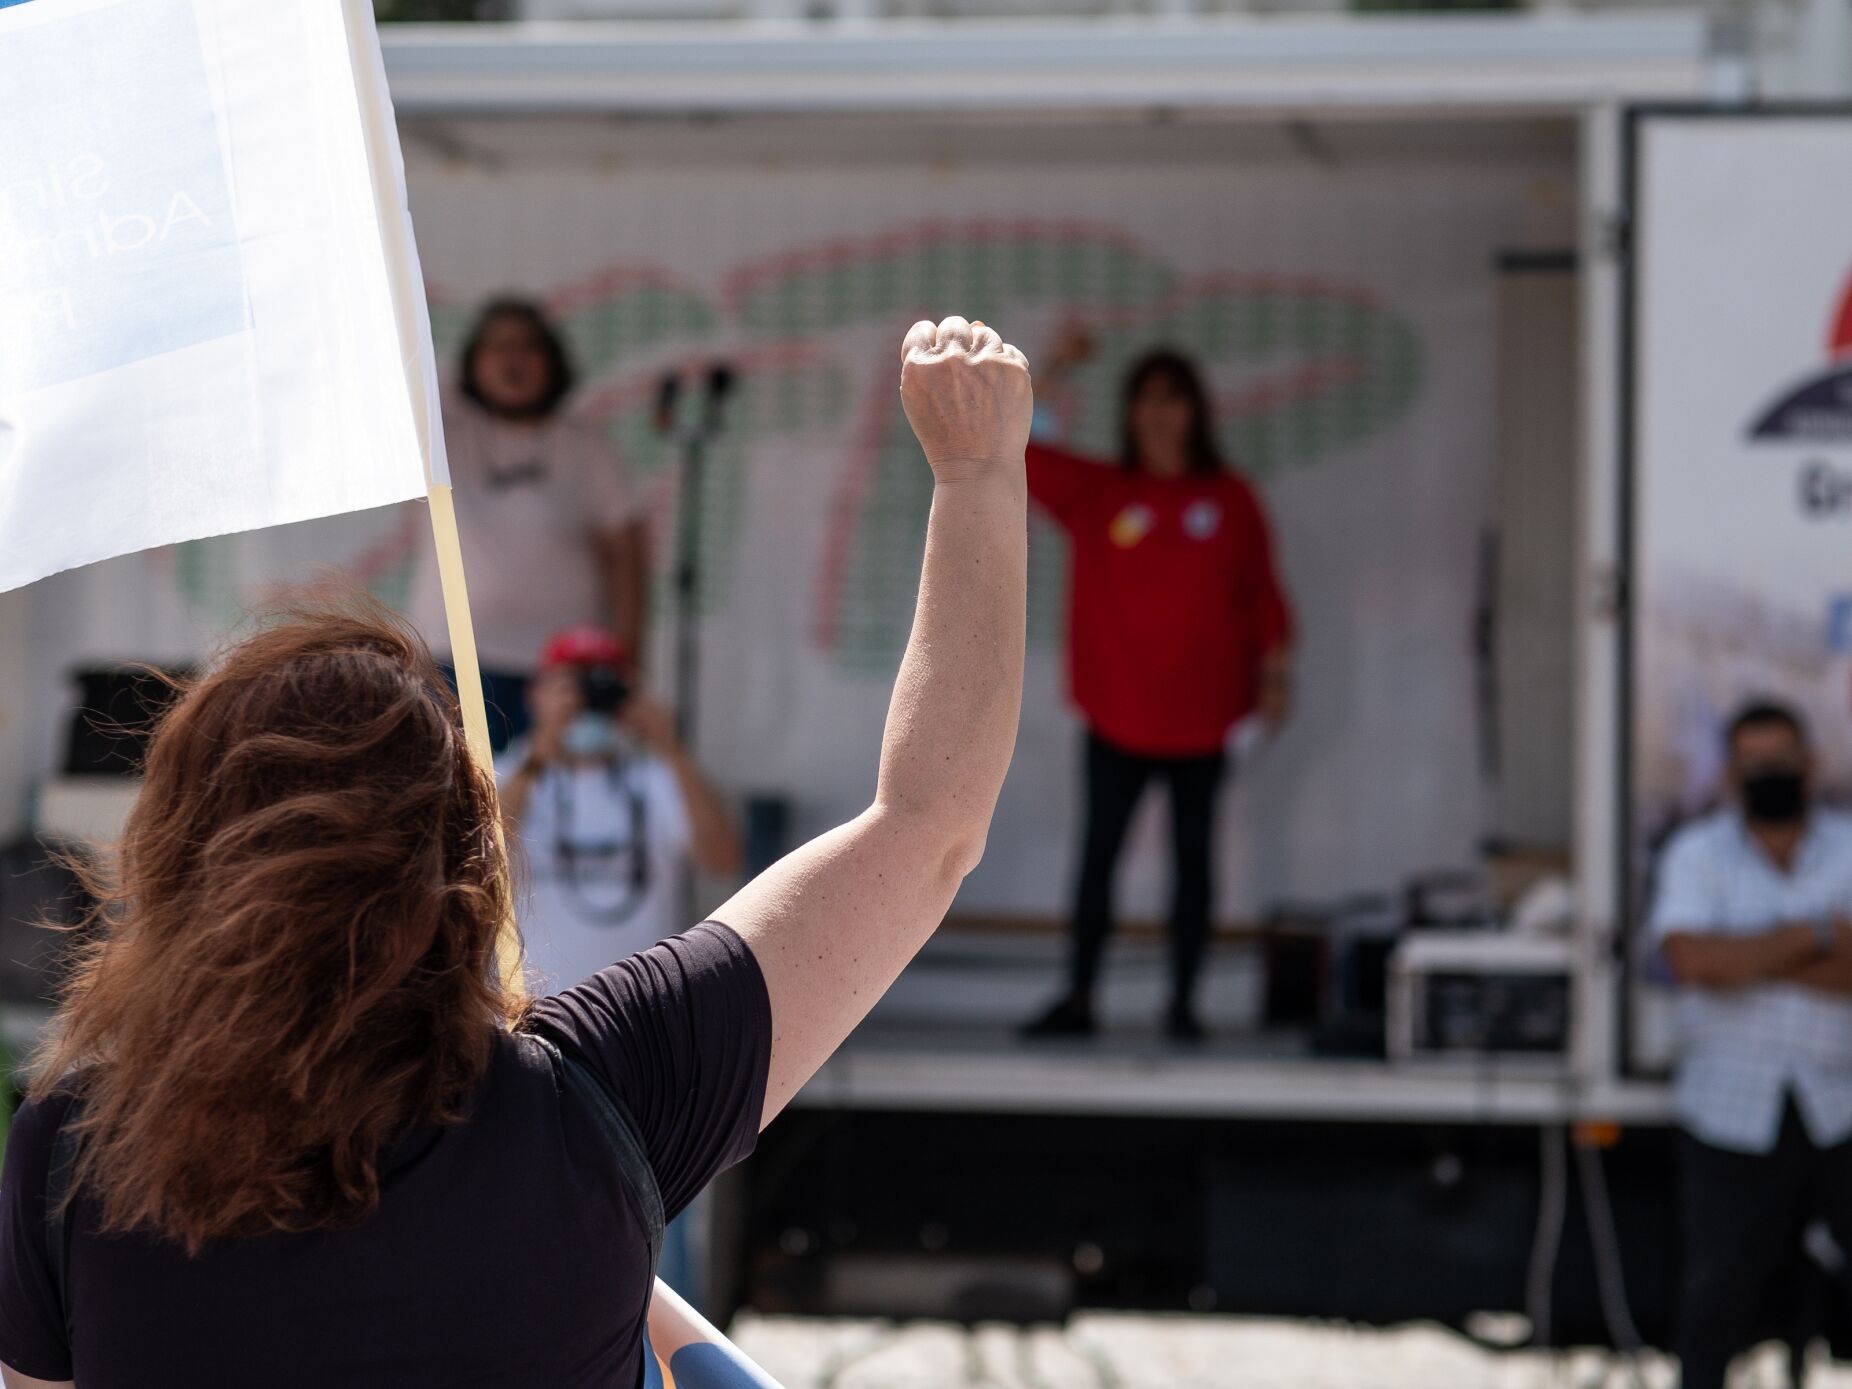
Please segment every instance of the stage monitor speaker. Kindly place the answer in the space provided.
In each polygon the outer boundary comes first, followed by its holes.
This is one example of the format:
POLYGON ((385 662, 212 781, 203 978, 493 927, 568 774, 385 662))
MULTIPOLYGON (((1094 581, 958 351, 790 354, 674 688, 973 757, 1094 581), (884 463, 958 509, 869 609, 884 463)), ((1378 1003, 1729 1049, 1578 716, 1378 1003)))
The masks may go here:
MULTIPOLYGON (((78 669, 72 677, 78 688, 78 701, 70 722, 63 769, 65 775, 135 776, 139 773, 154 726, 178 696, 168 678, 151 667, 126 665, 78 669)), ((164 674, 178 679, 188 672, 172 671, 164 674)))

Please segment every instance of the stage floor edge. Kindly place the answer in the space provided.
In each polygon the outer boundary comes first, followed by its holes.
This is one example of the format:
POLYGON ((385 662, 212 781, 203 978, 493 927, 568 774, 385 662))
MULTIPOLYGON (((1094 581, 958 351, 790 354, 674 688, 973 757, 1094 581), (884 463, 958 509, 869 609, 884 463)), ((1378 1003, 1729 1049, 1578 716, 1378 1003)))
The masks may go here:
POLYGON ((1035 1113, 1161 1118, 1423 1122, 1551 1123, 1596 1120, 1627 1124, 1663 1124, 1670 1118, 1666 1087, 1651 1082, 1593 1084, 1555 1064, 1530 1060, 1451 1059, 1404 1064, 1290 1053, 1290 1042, 1236 1037, 1193 1048, 1143 1036, 1032 1044, 999 1032, 912 1027, 866 1029, 856 1034, 793 1100, 805 1109, 1035 1113))

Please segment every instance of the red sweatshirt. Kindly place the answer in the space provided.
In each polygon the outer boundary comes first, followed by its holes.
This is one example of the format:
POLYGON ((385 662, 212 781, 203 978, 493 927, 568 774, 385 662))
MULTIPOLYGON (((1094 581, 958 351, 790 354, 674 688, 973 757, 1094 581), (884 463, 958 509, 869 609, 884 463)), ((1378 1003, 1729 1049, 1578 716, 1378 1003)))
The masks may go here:
POLYGON ((1031 443, 1027 455, 1029 493, 1071 537, 1072 570, 1069 627, 1071 694, 1086 721, 1099 737, 1128 751, 1155 756, 1196 756, 1219 750, 1233 725, 1253 709, 1262 660, 1291 641, 1292 617, 1275 569, 1267 523, 1254 492, 1239 478, 1229 473, 1162 479, 1031 443))

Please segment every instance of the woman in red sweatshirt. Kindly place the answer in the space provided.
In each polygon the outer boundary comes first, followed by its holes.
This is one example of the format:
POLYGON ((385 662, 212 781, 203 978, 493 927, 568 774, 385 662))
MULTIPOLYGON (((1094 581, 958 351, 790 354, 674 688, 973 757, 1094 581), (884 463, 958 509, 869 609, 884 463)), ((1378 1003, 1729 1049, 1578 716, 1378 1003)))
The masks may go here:
MULTIPOLYGON (((1231 728, 1253 712, 1276 725, 1287 716, 1291 694, 1291 614, 1275 568, 1267 523, 1256 495, 1226 464, 1215 442, 1207 393, 1192 362, 1174 351, 1157 350, 1138 360, 1126 379, 1120 459, 1111 465, 1032 442, 1027 454, 1030 495, 1066 532, 1071 544, 1070 679, 1071 695, 1085 723, 1086 824, 1074 914, 1068 991, 1024 1030, 1031 1037, 1090 1035, 1094 1029, 1093 993, 1103 949, 1113 925, 1113 879, 1127 829, 1146 785, 1155 778, 1169 785, 1175 880, 1170 918, 1172 994, 1166 1029, 1177 1040, 1201 1039, 1193 997, 1211 920, 1213 816, 1231 728)), ((1057 372, 1089 354, 1087 340, 1073 335, 1055 355, 1057 372)))

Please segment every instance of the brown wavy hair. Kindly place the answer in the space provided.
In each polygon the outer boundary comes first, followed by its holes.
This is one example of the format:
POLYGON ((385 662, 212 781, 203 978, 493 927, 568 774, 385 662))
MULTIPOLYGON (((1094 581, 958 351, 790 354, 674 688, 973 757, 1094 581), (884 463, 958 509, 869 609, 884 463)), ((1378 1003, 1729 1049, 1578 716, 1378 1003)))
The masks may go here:
POLYGON ((347 1226, 377 1205, 381 1150, 418 1123, 457 1123, 488 1065, 497 1028, 515 1025, 526 1001, 498 976, 495 946, 512 901, 493 778, 467 755, 455 699, 418 636, 371 600, 344 597, 288 612, 228 651, 171 707, 148 746, 144 785, 112 860, 88 871, 104 931, 75 969, 32 1091, 73 1090, 79 1146, 73 1186, 99 1201, 104 1229, 152 1231, 197 1252, 206 1239, 347 1226))

